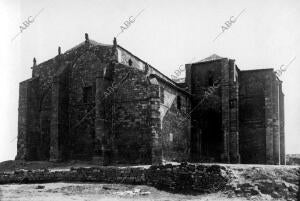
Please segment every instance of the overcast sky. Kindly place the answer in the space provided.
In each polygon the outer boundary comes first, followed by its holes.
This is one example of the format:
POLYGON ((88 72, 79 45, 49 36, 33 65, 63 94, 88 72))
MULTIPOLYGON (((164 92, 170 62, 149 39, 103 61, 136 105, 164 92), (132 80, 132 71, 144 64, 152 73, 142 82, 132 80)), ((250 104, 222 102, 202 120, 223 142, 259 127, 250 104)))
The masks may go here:
POLYGON ((19 82, 31 77, 32 58, 36 56, 37 64, 56 56, 58 46, 61 46, 63 53, 84 40, 84 33, 88 33, 91 39, 101 43, 111 44, 113 39, 121 30, 120 26, 132 16, 138 15, 134 23, 120 34, 117 39, 119 44, 164 73, 169 76, 182 64, 190 62, 194 58, 200 60, 215 53, 223 57, 235 59, 240 70, 270 68, 278 69, 282 65, 290 63, 287 70, 281 76, 285 98, 286 132, 286 153, 300 153, 300 93, 299 89, 300 71, 299 67, 300 61, 300 0, 251 0, 246 1, 220 0, 88 0, 0 0, 0 20, 1 24, 0 41, 0 145, 0 161, 14 159, 17 147, 18 100, 19 82), (23 22, 38 14, 34 21, 12 41, 19 32, 23 22), (231 19, 237 19, 225 30, 225 22, 231 19), (223 33, 214 41, 213 41, 221 32, 223 33))

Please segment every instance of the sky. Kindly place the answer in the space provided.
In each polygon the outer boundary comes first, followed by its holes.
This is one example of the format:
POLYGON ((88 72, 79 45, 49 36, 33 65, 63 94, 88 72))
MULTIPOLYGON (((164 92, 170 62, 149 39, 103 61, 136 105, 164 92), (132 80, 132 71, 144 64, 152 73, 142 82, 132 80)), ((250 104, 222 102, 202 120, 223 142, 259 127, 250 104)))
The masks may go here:
POLYGON ((17 147, 18 104, 19 82, 30 78, 32 62, 34 56, 39 64, 57 55, 57 48, 61 45, 62 53, 84 41, 84 34, 88 33, 90 39, 107 44, 112 44, 113 38, 118 35, 117 40, 119 44, 159 70, 168 76, 174 75, 181 64, 189 63, 193 60, 200 60, 214 54, 224 57, 235 59, 240 70, 270 68, 279 69, 281 65, 288 65, 287 69, 280 77, 283 82, 283 90, 285 95, 286 141, 286 153, 300 153, 300 104, 299 81, 300 71, 298 67, 300 63, 300 0, 253 0, 249 1, 237 0, 131 0, 25 0, 0 0, 0 22, 2 26, 0 33, 0 154, 0 161, 13 160, 16 155, 17 147), (26 27, 22 22, 31 20, 26 27), (129 19, 134 22, 128 24, 129 19))

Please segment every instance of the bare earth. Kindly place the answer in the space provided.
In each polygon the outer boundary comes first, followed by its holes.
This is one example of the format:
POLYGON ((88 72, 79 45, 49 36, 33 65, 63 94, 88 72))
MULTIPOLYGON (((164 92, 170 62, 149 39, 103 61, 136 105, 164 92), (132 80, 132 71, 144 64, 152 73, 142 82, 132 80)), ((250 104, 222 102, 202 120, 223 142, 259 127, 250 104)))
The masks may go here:
POLYGON ((230 198, 228 195, 220 193, 197 195, 192 195, 174 194, 158 190, 152 187, 144 186, 139 186, 116 184, 107 184, 75 183, 50 183, 46 184, 2 185, 0 187, 0 200, 3 201, 100 201, 127 201, 132 200, 155 201, 188 201, 192 200, 205 201, 215 200, 228 201, 226 200, 235 201, 239 201, 254 200, 258 201, 263 200, 274 200, 269 196, 254 196, 250 198, 234 197, 230 198))

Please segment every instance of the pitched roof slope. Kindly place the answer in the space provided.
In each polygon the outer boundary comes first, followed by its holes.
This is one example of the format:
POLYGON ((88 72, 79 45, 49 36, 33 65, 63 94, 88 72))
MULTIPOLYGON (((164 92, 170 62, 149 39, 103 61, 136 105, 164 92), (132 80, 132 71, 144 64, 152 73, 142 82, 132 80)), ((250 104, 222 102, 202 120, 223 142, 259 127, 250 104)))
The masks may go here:
POLYGON ((194 64, 198 63, 202 63, 212 61, 223 59, 225 58, 223 57, 222 57, 216 54, 212 54, 212 55, 208 57, 197 62, 192 63, 194 64))

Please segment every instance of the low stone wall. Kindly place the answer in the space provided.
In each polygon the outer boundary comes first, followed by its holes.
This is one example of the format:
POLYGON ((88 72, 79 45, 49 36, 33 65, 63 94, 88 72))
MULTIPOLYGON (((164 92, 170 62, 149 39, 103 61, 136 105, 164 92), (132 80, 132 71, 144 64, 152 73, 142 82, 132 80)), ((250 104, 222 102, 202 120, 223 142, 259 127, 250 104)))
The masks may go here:
POLYGON ((117 183, 148 185, 153 186, 159 189, 170 191, 183 192, 213 192, 223 190, 230 177, 230 173, 225 169, 227 168, 217 165, 213 165, 209 166, 205 165, 197 165, 184 163, 180 165, 170 165, 172 164, 157 166, 151 166, 150 168, 130 167, 123 168, 117 167, 103 167, 81 168, 71 168, 70 170, 58 171, 49 171, 48 169, 31 171, 24 170, 20 170, 9 173, 0 173, 0 184, 19 183, 39 183, 58 182, 62 181, 67 182, 92 182, 117 183))
POLYGON ((205 165, 186 164, 182 164, 178 166, 167 165, 163 166, 152 166, 147 172, 146 176, 147 184, 155 187, 159 189, 180 192, 213 192, 225 190, 226 186, 230 179, 231 174, 225 167, 217 165, 213 165, 209 166, 205 165))

